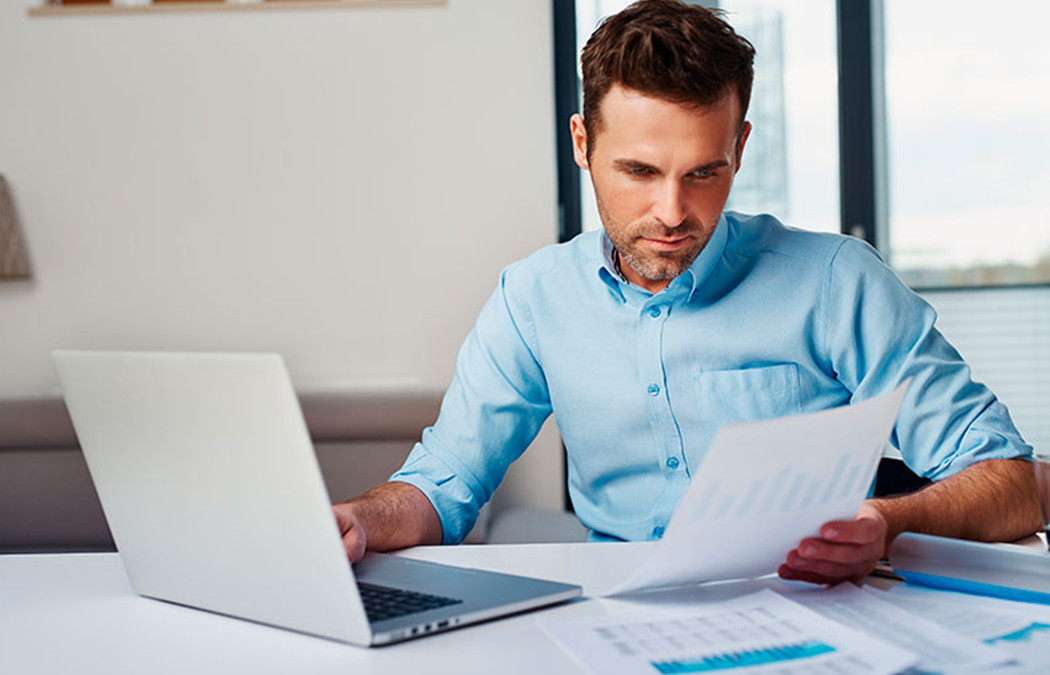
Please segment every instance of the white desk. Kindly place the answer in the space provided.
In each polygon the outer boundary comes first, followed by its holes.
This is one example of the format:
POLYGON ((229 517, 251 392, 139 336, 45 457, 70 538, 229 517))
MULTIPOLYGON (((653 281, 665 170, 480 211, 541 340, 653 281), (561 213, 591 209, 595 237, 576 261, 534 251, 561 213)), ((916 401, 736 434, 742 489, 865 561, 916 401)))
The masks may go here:
MULTIPOLYGON (((410 673, 471 675, 477 673, 548 675, 584 672, 536 625, 537 616, 577 616, 604 612, 611 601, 583 598, 570 603, 381 648, 360 648, 140 597, 131 590, 117 554, 62 554, 54 555, 0 555, 0 675, 91 673, 122 675, 305 673, 317 674, 410 673)), ((417 558, 582 584, 586 595, 596 595, 633 570, 650 550, 652 543, 611 543, 430 547, 418 547, 401 554, 417 558)), ((779 590, 816 591, 818 587, 772 580, 717 585, 650 596, 645 603, 685 603, 723 599, 768 586, 779 590)))
MULTIPOLYGON (((337 673, 341 675, 364 673, 442 673, 555 674, 584 672, 540 630, 535 618, 543 614, 576 615, 602 611, 600 602, 588 599, 378 649, 360 648, 139 597, 130 589, 117 554, 0 555, 0 675, 22 675, 79 673, 136 674, 337 673)), ((608 586, 638 563, 652 544, 577 544, 423 547, 403 553, 412 557, 580 583, 590 594, 608 586)))

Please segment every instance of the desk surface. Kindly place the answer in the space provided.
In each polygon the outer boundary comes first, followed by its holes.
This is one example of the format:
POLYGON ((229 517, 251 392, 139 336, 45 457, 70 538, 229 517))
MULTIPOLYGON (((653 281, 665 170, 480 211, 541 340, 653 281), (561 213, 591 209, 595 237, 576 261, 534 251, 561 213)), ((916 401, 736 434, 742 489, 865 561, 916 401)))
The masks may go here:
MULTIPOLYGON (((622 601, 585 598, 561 605, 382 648, 365 649, 139 597, 131 589, 116 553, 90 554, 18 555, 0 556, 0 674, 34 675, 63 673, 150 674, 328 673, 341 675, 365 673, 390 674, 424 672, 428 675, 486 673, 555 675, 584 672, 539 628, 538 616, 578 616, 603 613, 622 601)), ((652 548, 652 543, 603 543, 433 547, 420 547, 400 553, 413 558, 535 576, 583 585, 585 595, 596 596, 632 571, 652 548)), ((798 592, 816 590, 815 586, 771 580, 711 585, 648 597, 647 603, 686 603, 723 599, 765 587, 798 592)))
MULTIPOLYGON (((364 649, 139 597, 131 589, 116 553, 93 554, 25 555, 0 556, 0 673, 25 675, 49 673, 217 673, 385 673, 488 673, 578 673, 583 672, 540 629, 535 620, 540 615, 581 615, 602 611, 602 601, 587 599, 378 649, 364 649)), ((579 583, 592 595, 609 586, 641 561, 651 543, 421 547, 402 553, 411 557, 579 583)))

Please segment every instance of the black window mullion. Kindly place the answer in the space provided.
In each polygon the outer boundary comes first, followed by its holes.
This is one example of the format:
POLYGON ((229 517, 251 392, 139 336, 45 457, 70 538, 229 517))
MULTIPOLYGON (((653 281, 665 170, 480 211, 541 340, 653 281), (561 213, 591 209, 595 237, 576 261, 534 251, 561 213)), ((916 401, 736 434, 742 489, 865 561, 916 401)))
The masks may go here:
POLYGON ((555 112, 557 155, 558 208, 559 212, 559 241, 565 242, 582 232, 582 214, 579 170, 574 161, 569 123, 570 116, 577 111, 579 98, 577 73, 576 14, 575 0, 553 0, 555 112))
MULTIPOLYGON (((577 73, 576 0, 553 0, 553 59, 555 94, 555 134, 557 166, 558 236, 560 242, 568 241, 582 232, 582 214, 579 170, 574 161, 569 123, 570 116, 577 111, 579 99, 579 86, 577 73)), ((565 481, 563 485, 563 506, 566 511, 574 512, 568 489, 568 461, 566 449, 562 443, 562 458, 565 481)))
POLYGON ((881 0, 837 0, 840 182, 841 232, 862 238, 876 246, 888 246, 885 233, 886 212, 884 120, 884 87, 882 73, 882 13, 881 0))

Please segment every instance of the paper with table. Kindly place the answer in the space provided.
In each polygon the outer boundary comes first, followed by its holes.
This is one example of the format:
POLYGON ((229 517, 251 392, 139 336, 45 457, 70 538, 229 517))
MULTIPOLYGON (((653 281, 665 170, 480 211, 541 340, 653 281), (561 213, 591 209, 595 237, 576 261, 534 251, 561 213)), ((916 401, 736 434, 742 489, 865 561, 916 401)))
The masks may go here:
POLYGON ((788 598, 828 618, 869 634, 878 636, 920 656, 917 671, 924 673, 945 673, 969 670, 981 670, 1005 664, 1011 660, 1011 655, 986 644, 980 639, 960 634, 930 619, 904 609, 886 600, 885 593, 862 589, 849 583, 843 583, 833 588, 793 593, 788 598))
POLYGON ((537 619, 542 628, 583 667, 597 674, 703 673, 720 671, 813 675, 817 673, 903 673, 907 675, 971 675, 988 672, 1000 675, 1043 675, 1050 670, 1050 607, 900 585, 887 592, 845 583, 830 589, 766 580, 721 585, 677 594, 635 595, 603 600, 600 615, 537 619), (742 589, 737 597, 723 593, 732 586, 742 589), (755 584, 768 587, 755 594, 755 584))
POLYGON ((907 611, 937 623, 961 636, 979 640, 1009 656, 1014 661, 1014 667, 1003 673, 1026 672, 1050 673, 1050 606, 1019 602, 902 584, 885 592, 867 591, 907 611))
POLYGON ((730 600, 694 607, 648 613, 644 609, 594 617, 543 618, 538 621, 548 634, 584 667, 602 675, 642 675, 728 671, 810 675, 850 673, 854 675, 886 675, 900 672, 917 662, 917 655, 828 619, 769 590, 763 591, 730 600))
POLYGON ((663 536, 642 566, 630 577, 608 591, 606 595, 630 593, 724 579, 753 577, 773 573, 802 538, 816 535, 822 523, 855 517, 869 489, 907 387, 907 381, 893 392, 855 404, 809 414, 750 423, 725 425, 719 430, 663 536))

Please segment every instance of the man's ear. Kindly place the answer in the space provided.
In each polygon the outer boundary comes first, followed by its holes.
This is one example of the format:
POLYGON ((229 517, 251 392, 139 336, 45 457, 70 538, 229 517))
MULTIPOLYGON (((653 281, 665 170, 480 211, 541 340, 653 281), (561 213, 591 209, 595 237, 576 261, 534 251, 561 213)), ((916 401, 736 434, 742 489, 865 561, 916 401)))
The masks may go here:
POLYGON ((734 174, 740 170, 742 162, 742 157, 745 145, 750 134, 752 127, 750 122, 745 121, 738 138, 736 150, 736 165, 734 170, 734 174))
POLYGON ((570 122, 570 130, 573 146, 574 159, 576 164, 582 169, 589 170, 589 164, 587 155, 588 145, 588 139, 583 117, 577 113, 572 115, 570 122))

